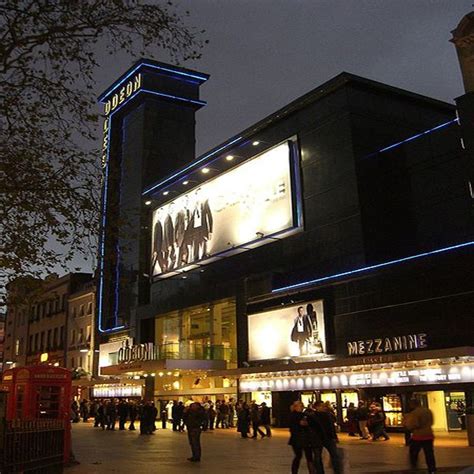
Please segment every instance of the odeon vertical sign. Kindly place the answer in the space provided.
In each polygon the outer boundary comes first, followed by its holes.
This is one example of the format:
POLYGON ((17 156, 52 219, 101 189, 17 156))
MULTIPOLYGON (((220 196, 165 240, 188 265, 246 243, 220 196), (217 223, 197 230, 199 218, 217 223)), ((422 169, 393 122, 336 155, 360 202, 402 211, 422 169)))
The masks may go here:
MULTIPOLYGON (((139 96, 141 104, 145 97, 155 99, 153 103, 169 102, 199 108, 206 103, 197 99, 197 92, 192 88, 201 84, 208 79, 207 75, 149 60, 140 60, 99 96, 99 101, 103 107, 103 118, 101 124, 101 162, 103 170, 101 212, 99 238, 97 295, 97 323, 99 332, 107 333, 126 329, 126 325, 119 316, 119 302, 121 298, 121 254, 120 229, 115 237, 107 231, 113 225, 112 218, 116 214, 120 217, 121 209, 120 197, 122 183, 121 178, 117 178, 116 173, 111 173, 111 163, 120 177, 122 169, 119 133, 123 126, 123 119, 129 112, 128 107, 134 107, 139 96), (184 91, 191 97, 177 96, 174 91, 184 91)), ((136 193, 141 195, 142 189, 137 188, 136 193)), ((140 162, 141 156, 136 158, 138 167, 140 162)))

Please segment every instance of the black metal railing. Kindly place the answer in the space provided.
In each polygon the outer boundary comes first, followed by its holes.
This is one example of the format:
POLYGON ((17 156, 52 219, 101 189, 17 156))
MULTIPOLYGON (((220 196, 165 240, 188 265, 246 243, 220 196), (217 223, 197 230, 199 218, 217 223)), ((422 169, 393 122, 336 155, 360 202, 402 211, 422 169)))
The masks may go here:
POLYGON ((34 420, 30 421, 20 420, 0 420, 0 470, 1 474, 26 472, 31 473, 57 473, 62 472, 64 457, 65 421, 61 420, 34 420))

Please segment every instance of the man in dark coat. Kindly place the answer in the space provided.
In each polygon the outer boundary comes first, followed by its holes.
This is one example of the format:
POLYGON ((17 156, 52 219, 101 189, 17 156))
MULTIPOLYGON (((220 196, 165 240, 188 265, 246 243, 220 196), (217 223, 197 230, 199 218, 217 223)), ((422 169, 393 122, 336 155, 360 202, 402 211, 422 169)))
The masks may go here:
POLYGON ((201 458, 201 448, 200 439, 202 427, 206 420, 205 411, 199 402, 193 402, 190 406, 185 409, 183 416, 188 432, 188 438, 192 453, 192 457, 188 458, 189 461, 194 462, 200 462, 201 458))
POLYGON ((162 272, 166 271, 163 250, 164 252, 163 243, 163 227, 160 221, 161 220, 157 220, 154 227, 153 238, 153 252, 152 271, 153 271, 156 263, 159 263, 160 271, 162 272))
POLYGON ((119 419, 119 430, 125 430, 125 424, 127 419, 128 413, 128 406, 125 400, 121 399, 118 405, 117 410, 118 415, 119 419))
POLYGON ((138 412, 138 408, 136 404, 134 402, 130 402, 128 406, 130 422, 128 430, 135 430, 135 425, 134 425, 136 418, 137 420, 138 412))
POLYGON ((150 402, 146 402, 146 403, 143 407, 140 419, 140 434, 146 434, 150 435, 153 431, 154 419, 154 408, 150 402))
POLYGON ((324 472, 321 459, 322 459, 322 447, 326 448, 330 456, 334 472, 334 474, 342 474, 341 461, 337 449, 337 435, 334 423, 330 415, 326 410, 324 402, 318 401, 313 404, 312 419, 315 421, 313 426, 319 430, 322 443, 314 448, 315 452, 316 472, 324 472))

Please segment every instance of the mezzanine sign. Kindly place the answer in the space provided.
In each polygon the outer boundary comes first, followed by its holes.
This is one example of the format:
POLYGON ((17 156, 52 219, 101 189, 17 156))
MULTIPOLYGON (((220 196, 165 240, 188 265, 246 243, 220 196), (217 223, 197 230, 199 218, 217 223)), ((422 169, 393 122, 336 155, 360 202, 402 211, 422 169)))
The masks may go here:
POLYGON ((363 340, 348 342, 347 345, 348 355, 353 356, 388 353, 397 351, 416 350, 428 348, 427 337, 427 333, 416 334, 363 340))
POLYGON ((143 343, 145 344, 133 345, 134 346, 125 345, 119 349, 118 354, 118 364, 128 364, 136 362, 145 361, 159 360, 159 348, 155 344, 151 343, 143 343))

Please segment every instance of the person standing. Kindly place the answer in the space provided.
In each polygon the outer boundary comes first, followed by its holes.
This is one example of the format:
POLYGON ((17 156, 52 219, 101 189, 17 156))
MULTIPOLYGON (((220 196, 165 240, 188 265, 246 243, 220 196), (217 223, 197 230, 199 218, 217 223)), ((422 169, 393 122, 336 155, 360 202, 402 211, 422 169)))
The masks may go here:
POLYGON ((154 418, 154 408, 150 402, 146 402, 143 407, 140 419, 140 434, 145 435, 149 435, 153 434, 154 418))
POLYGON ((85 399, 81 401, 80 406, 80 415, 83 420, 84 424, 85 423, 88 421, 89 415, 89 408, 87 400, 86 401, 85 399))
POLYGON ((177 410, 178 408, 178 404, 176 400, 174 400, 171 412, 172 422, 172 430, 176 432, 177 432, 179 428, 178 429, 179 424, 177 410))
POLYGON ((229 407, 228 425, 230 428, 234 428, 235 426, 234 421, 235 411, 235 407, 234 400, 231 398, 229 401, 228 407, 229 407))
POLYGON ((246 402, 243 402, 240 407, 237 414, 237 431, 241 433, 241 438, 248 438, 249 427, 250 421, 250 411, 248 406, 246 402))
POLYGON ((357 425, 357 410, 355 407, 354 403, 350 402, 347 411, 348 436, 353 437, 355 437, 358 430, 357 425))
POLYGON ((214 430, 215 421, 216 417, 217 414, 213 404, 211 403, 209 407, 209 413, 208 411, 209 421, 209 430, 214 430))
POLYGON ((311 322, 308 315, 304 314, 304 309, 301 305, 297 310, 298 313, 294 321, 294 325, 291 334, 291 341, 298 343, 299 351, 299 356, 307 355, 307 349, 308 341, 312 333, 312 329, 311 322))
POLYGON ((221 427, 224 428, 229 428, 228 424, 229 408, 228 404, 224 401, 222 401, 220 405, 220 411, 221 427))
POLYGON ((117 412, 119 420, 119 430, 125 430, 125 424, 127 419, 128 413, 128 408, 127 404, 123 398, 119 402, 117 409, 117 412))
POLYGON ((368 428, 369 411, 365 402, 361 400, 359 402, 356 414, 357 420, 358 420, 359 430, 361 434, 361 439, 369 439, 370 435, 368 428))
POLYGON ((291 473, 296 474, 298 473, 301 460, 304 453, 306 459, 308 470, 310 474, 316 474, 316 471, 313 460, 313 451, 312 434, 309 425, 308 417, 304 412, 304 407, 302 402, 298 400, 293 403, 290 408, 291 411, 289 424, 290 434, 290 438, 288 444, 293 448, 294 456, 291 467, 291 473))
POLYGON ((204 409, 199 402, 193 402, 184 412, 183 416, 185 425, 187 427, 189 443, 191 447, 192 455, 188 460, 192 462, 200 462, 201 458, 201 446, 200 439, 203 425, 205 422, 205 414, 204 409))
POLYGON ((271 427, 271 420, 270 409, 266 404, 265 402, 262 402, 260 412, 260 420, 261 424, 265 429, 267 438, 272 436, 271 427))
POLYGON ((117 415, 116 406, 114 400, 112 399, 107 403, 105 413, 106 413, 107 425, 107 430, 115 430, 116 417, 117 415))
POLYGON ((184 405, 182 401, 179 401, 176 410, 177 421, 179 433, 184 431, 183 419, 184 409, 185 409, 184 405))
POLYGON ((337 448, 337 442, 338 440, 337 435, 332 417, 328 412, 324 402, 318 401, 313 404, 314 413, 313 414, 314 418, 321 430, 322 441, 321 446, 316 448, 320 451, 316 453, 319 460, 321 457, 323 446, 327 450, 330 456, 334 474, 342 474, 341 462, 337 448))
POLYGON ((434 440, 434 435, 432 427, 433 423, 433 414, 428 408, 422 407, 418 399, 411 399, 409 403, 411 411, 404 416, 404 426, 412 433, 409 446, 410 463, 413 469, 416 469, 418 461, 418 456, 421 449, 423 449, 429 474, 436 473, 436 465, 433 446, 434 440))
POLYGON ((134 424, 137 418, 138 413, 138 409, 136 403, 132 401, 132 402, 129 403, 128 407, 130 423, 128 429, 132 431, 136 430, 135 429, 135 425, 134 424))
POLYGON ((96 422, 98 427, 99 425, 104 431, 106 427, 106 418, 105 403, 102 401, 97 409, 97 417, 96 422))

